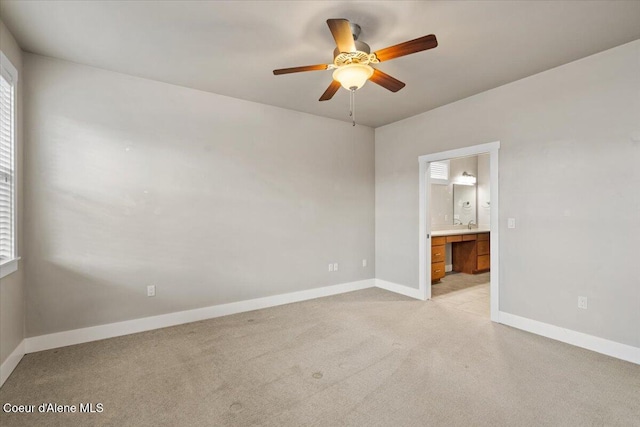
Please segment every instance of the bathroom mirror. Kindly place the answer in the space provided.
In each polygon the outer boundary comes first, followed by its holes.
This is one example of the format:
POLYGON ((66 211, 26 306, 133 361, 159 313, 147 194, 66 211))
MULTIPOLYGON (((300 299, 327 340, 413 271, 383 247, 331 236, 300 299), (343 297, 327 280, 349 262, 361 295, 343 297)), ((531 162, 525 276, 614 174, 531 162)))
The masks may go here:
POLYGON ((473 224, 477 224, 477 204, 476 185, 467 185, 453 184, 453 225, 462 225, 467 226, 471 220, 473 224))

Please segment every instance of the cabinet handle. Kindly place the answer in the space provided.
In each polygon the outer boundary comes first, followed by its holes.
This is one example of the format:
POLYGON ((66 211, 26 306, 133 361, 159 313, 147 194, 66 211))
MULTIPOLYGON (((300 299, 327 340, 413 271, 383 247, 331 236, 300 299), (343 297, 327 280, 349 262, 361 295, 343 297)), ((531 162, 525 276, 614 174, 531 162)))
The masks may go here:
POLYGON ((442 255, 440 253, 436 253, 435 256, 437 256, 442 255))
POLYGON ((435 270, 436 273, 442 271, 440 270, 435 270))

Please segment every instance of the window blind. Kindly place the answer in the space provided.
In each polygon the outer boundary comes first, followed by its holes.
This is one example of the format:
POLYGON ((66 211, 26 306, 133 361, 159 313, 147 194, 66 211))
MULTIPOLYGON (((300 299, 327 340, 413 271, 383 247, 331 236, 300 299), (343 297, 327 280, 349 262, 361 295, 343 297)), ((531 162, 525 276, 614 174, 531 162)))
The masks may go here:
POLYGON ((445 161, 441 161, 431 162, 431 182, 439 184, 449 184, 449 166, 450 162, 447 160, 445 161))
POLYGON ((0 262, 15 258, 15 188, 14 147, 14 87, 13 80, 3 67, 0 77, 0 262))

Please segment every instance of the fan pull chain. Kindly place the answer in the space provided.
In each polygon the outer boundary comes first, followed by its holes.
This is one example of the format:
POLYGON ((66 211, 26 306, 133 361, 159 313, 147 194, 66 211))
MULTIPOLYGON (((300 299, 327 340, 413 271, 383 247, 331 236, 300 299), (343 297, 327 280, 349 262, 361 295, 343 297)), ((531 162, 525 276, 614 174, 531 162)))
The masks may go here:
POLYGON ((352 119, 352 126, 356 126, 355 117, 355 88, 350 89, 350 114, 349 114, 352 119))

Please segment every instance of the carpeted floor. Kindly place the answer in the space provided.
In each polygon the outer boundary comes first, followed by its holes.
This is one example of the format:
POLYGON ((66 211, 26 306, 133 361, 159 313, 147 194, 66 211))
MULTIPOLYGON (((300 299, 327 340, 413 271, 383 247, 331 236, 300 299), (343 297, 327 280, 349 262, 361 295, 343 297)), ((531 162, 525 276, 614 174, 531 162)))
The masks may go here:
POLYGON ((222 426, 227 425, 308 426, 411 426, 434 425, 548 426, 637 425, 640 418, 640 366, 635 365, 497 324, 439 301, 420 302, 375 288, 330 297, 27 355, 0 390, 0 403, 33 404, 52 402, 62 404, 103 403, 104 412, 91 414, 6 414, 0 410, 1 426, 109 425, 114 426, 222 426))

